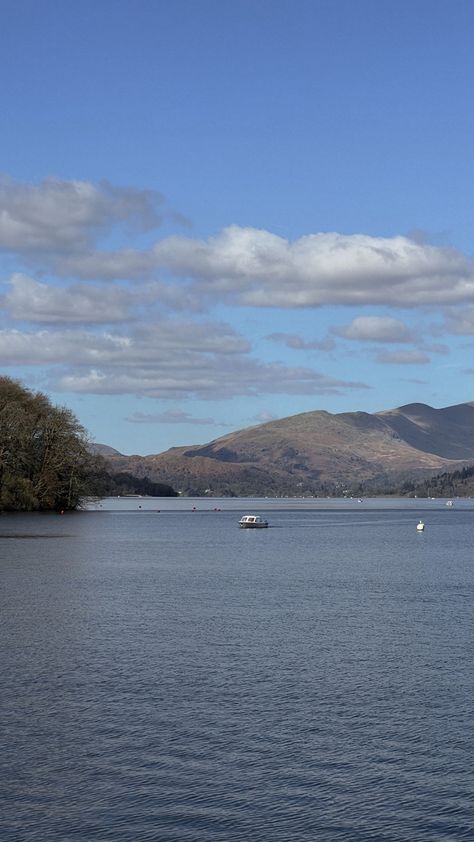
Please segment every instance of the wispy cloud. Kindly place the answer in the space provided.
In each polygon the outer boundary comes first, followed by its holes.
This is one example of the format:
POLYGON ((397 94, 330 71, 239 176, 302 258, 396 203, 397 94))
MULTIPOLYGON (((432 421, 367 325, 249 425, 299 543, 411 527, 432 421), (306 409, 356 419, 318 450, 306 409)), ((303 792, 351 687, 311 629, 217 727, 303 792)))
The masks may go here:
POLYGON ((329 337, 322 340, 311 340, 309 341, 298 335, 294 334, 290 334, 279 332, 270 334, 266 338, 269 340, 278 344, 281 344, 291 349, 298 350, 309 350, 330 351, 335 347, 335 343, 333 339, 329 337))
POLYGON ((166 399, 194 398, 218 400, 240 396, 258 396, 265 394, 307 395, 312 394, 342 394, 349 390, 368 389, 367 385, 361 382, 332 378, 310 368, 294 368, 278 364, 266 364, 254 359, 204 359, 198 356, 189 366, 182 360, 176 365, 168 359, 161 364, 145 367, 135 366, 131 371, 104 366, 82 372, 77 369, 56 379, 56 387, 65 391, 104 394, 137 394, 166 399))
POLYGON ((0 330, 0 363, 8 365, 27 364, 32 365, 59 361, 80 365, 111 365, 128 368, 141 365, 166 367, 171 376, 180 363, 185 364, 190 378, 198 360, 203 369, 209 356, 225 357, 243 354, 249 350, 249 343, 229 327, 221 324, 204 325, 164 321, 153 326, 135 327, 130 333, 116 332, 95 333, 84 330, 42 330, 34 332, 24 332, 17 330, 0 330))
POLYGON ((412 343, 416 341, 416 337, 412 331, 408 329, 404 323, 397 319, 384 316, 361 316, 353 319, 351 323, 344 327, 334 327, 331 329, 333 333, 347 339, 365 342, 400 343, 412 343))
POLYGON ((152 414, 136 412, 126 418, 128 422, 138 424, 180 424, 204 426, 229 426, 216 421, 211 417, 198 417, 194 416, 189 413, 179 410, 166 410, 160 413, 152 414))
POLYGON ((29 365, 50 366, 50 387, 67 391, 101 394, 137 394, 174 399, 197 396, 207 399, 221 399, 241 395, 259 395, 264 393, 301 394, 341 394, 347 390, 368 388, 363 382, 328 377, 315 369, 264 363, 251 357, 249 343, 228 326, 220 323, 198 324, 163 321, 155 325, 135 327, 127 333, 114 331, 96 333, 85 330, 42 330, 29 332, 17 330, 0 330, 0 364, 6 366, 29 365))
POLYGON ((248 420, 259 423, 267 423, 278 419, 278 416, 266 410, 261 410, 263 411, 257 413, 257 414, 248 420))
POLYGON ((418 350, 413 350, 411 351, 404 351, 382 352, 378 353, 376 358, 377 362, 384 364, 413 365, 427 364, 430 362, 430 358, 423 352, 418 350))
POLYGON ((452 334, 461 335, 474 335, 474 305, 462 308, 447 308, 445 311, 445 329, 452 334))
POLYGON ((421 349, 429 353, 433 353, 445 356, 449 354, 450 350, 448 345, 441 343, 434 343, 430 344, 424 344, 421 349))

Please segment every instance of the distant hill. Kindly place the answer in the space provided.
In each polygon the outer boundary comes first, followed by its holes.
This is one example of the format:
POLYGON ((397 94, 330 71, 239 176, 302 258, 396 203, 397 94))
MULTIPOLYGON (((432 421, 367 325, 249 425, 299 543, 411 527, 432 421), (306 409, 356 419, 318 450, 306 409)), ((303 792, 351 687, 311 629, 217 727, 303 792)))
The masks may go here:
POLYGON ((438 455, 446 459, 469 459, 473 450, 474 438, 474 403, 467 403, 438 409, 422 404, 416 403, 385 412, 378 413, 378 416, 388 423, 402 439, 416 449, 438 455))
POLYGON ((154 481, 146 474, 136 476, 129 472, 121 470, 113 457, 120 457, 127 459, 119 451, 107 445, 96 443, 88 443, 87 447, 89 452, 94 460, 94 469, 91 475, 91 495, 96 496, 123 496, 136 494, 150 496, 177 496, 177 492, 169 484, 158 481, 154 481))
POLYGON ((234 432, 202 445, 172 448, 161 454, 145 456, 124 456, 115 452, 104 455, 114 471, 128 471, 136 476, 145 476, 156 482, 168 483, 185 494, 248 495, 313 494, 339 494, 345 491, 381 492, 407 480, 419 480, 444 472, 455 471, 474 463, 474 402, 440 409, 417 403, 377 413, 356 412, 333 414, 323 411, 307 412, 234 432))
POLYGON ((88 443, 88 449, 91 454, 107 457, 110 456, 121 456, 122 454, 117 450, 110 446, 104 444, 94 443, 88 443))

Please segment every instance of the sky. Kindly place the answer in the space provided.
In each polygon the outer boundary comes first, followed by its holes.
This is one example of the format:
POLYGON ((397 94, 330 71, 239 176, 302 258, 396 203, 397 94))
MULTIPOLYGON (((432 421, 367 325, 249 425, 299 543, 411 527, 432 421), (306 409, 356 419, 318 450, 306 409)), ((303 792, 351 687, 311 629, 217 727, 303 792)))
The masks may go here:
POLYGON ((304 411, 378 411, 418 401, 440 407, 474 400, 474 269, 473 254, 474 144, 473 75, 474 4, 467 0, 71 0, 0 0, 0 372, 72 409, 93 439, 126 453, 155 454, 174 446, 203 443, 232 431, 304 411))

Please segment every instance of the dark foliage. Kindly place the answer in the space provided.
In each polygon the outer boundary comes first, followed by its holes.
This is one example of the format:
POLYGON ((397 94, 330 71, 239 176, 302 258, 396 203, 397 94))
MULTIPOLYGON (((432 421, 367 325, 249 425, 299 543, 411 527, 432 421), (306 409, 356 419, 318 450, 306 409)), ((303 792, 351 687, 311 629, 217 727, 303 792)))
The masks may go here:
POLYGON ((173 497, 178 496, 176 491, 170 485, 160 482, 154 482, 147 477, 138 477, 128 472, 113 473, 106 464, 104 459, 99 457, 96 470, 92 479, 92 483, 94 496, 102 497, 109 496, 116 496, 139 495, 158 497, 173 497))
POLYGON ((94 459, 88 451, 86 432, 68 408, 53 406, 44 394, 31 392, 9 377, 0 377, 0 510, 64 510, 76 508, 82 497, 90 492, 90 477, 94 467, 94 459))
POLYGON ((92 453, 85 430, 68 408, 54 406, 44 394, 32 392, 13 379, 3 376, 0 380, 0 511, 69 510, 77 508, 84 497, 132 494, 156 496, 175 496, 176 492, 168 485, 154 482, 147 478, 138 478, 128 473, 113 474, 102 457, 92 453))
POLYGON ((442 473, 418 483, 408 481, 402 487, 401 492, 409 496, 428 497, 440 497, 451 496, 468 497, 474 495, 474 466, 468 466, 460 470, 448 473, 442 473))

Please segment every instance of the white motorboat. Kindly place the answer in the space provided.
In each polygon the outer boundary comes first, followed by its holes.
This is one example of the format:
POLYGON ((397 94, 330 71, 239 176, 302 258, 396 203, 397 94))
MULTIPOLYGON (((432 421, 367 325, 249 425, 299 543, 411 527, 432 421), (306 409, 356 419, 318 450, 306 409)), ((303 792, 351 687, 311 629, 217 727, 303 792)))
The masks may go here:
POLYGON ((423 531, 425 526, 424 522, 420 519, 419 522, 416 527, 419 532, 423 531))
POLYGON ((259 515, 243 515, 239 522, 239 526, 242 528, 263 528, 268 527, 268 522, 263 518, 259 515))

